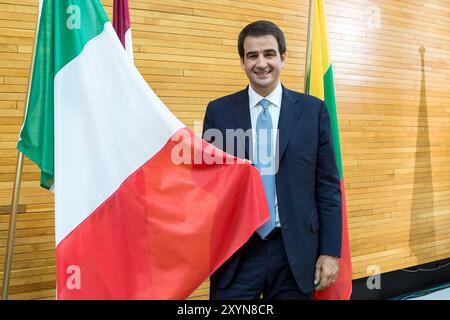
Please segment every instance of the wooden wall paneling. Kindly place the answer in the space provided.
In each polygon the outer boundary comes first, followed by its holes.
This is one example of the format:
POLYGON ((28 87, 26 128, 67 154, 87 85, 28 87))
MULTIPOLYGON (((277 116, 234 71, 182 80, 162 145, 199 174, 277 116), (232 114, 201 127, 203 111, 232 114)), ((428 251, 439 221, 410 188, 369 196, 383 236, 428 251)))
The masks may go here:
MULTIPOLYGON (((375 265, 385 272, 450 257, 450 168, 450 29, 450 11, 442 0, 326 0, 331 55, 333 62, 347 201, 354 278, 369 276, 367 267, 375 265)), ((303 91, 308 5, 307 0, 247 0, 239 1, 205 0, 190 1, 180 0, 130 0, 130 8, 136 65, 146 80, 173 113, 191 128, 201 129, 205 107, 210 100, 241 89, 248 83, 240 67, 236 46, 237 33, 249 22, 260 19, 273 20, 285 31, 288 47, 287 64, 282 77, 283 84, 295 90, 303 91)), ((28 74, 30 64, 37 7, 37 0, 0 0, 0 269, 3 263, 17 153, 15 146, 22 121, 28 74)), ((55 295, 55 255, 54 248, 53 195, 39 187, 39 172, 30 161, 25 160, 10 295, 11 299, 53 299, 55 295)), ((190 298, 208 299, 209 284, 206 280, 190 298)), ((112 0, 103 0, 108 15, 112 18, 112 0)))

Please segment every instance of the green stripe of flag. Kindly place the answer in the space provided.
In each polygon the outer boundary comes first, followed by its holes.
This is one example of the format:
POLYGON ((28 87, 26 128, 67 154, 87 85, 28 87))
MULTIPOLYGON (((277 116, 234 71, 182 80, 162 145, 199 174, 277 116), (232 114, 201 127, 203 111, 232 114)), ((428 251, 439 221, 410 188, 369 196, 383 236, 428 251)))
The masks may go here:
POLYGON ((52 186, 54 178, 54 76, 68 63, 80 54, 87 42, 101 33, 108 18, 99 0, 44 0, 40 17, 35 53, 28 108, 17 147, 21 152, 38 165, 41 170, 41 186, 48 189, 52 186))
POLYGON ((324 76, 324 91, 325 99, 329 113, 332 131, 333 142, 334 150, 336 158, 336 163, 339 171, 340 179, 341 181, 343 176, 342 167, 342 161, 340 143, 339 131, 335 97, 334 86, 333 73, 332 66, 331 63, 324 76))

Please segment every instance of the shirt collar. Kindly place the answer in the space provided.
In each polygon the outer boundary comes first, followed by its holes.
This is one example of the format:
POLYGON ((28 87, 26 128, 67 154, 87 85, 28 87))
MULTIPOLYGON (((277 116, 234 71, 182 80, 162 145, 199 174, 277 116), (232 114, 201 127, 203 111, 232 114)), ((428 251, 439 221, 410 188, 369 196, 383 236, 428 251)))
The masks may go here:
POLYGON ((251 85, 248 86, 249 102, 250 109, 251 109, 257 106, 259 102, 263 99, 265 99, 269 100, 271 104, 278 108, 281 107, 282 93, 282 87, 280 82, 279 82, 275 89, 267 96, 265 97, 260 96, 259 94, 255 92, 251 85))

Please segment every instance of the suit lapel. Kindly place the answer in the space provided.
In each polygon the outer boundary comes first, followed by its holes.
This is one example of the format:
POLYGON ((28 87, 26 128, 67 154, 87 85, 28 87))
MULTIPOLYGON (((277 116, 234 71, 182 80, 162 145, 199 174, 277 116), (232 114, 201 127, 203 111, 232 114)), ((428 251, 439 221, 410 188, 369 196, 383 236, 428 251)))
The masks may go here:
MULTIPOLYGON (((244 132, 251 128, 251 120, 249 107, 249 103, 248 86, 247 88, 237 93, 235 97, 235 103, 232 110, 233 116, 235 123, 235 129, 243 129, 244 132)), ((250 159, 249 156, 249 151, 252 147, 248 141, 246 141, 245 146, 245 155, 246 159, 250 159)))
MULTIPOLYGON (((289 141, 296 125, 299 117, 303 110, 303 107, 292 93, 283 86, 283 92, 282 101, 278 125, 279 133, 279 145, 278 143, 279 158, 281 161, 289 141)), ((251 122, 249 106, 248 86, 247 88, 237 93, 235 97, 235 104, 233 105, 232 112, 235 123, 235 129, 242 129, 246 131, 251 128, 251 122)), ((246 142, 245 147, 245 155, 248 160, 249 158, 249 152, 253 146, 246 142)))
POLYGON ((278 126, 279 132, 279 138, 278 151, 280 162, 296 125, 298 121, 298 118, 303 111, 303 107, 292 93, 283 86, 283 92, 282 101, 279 120, 278 126))

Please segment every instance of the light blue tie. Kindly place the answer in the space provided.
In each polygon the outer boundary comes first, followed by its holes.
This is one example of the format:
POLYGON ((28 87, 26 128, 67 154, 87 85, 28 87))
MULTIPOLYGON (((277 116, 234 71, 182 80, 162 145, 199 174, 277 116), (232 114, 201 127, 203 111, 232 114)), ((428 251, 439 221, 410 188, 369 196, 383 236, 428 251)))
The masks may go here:
POLYGON ((274 159, 272 147, 272 131, 273 127, 272 122, 272 118, 268 109, 271 102, 263 98, 259 103, 263 109, 257 118, 256 127, 256 160, 255 165, 260 172, 266 197, 270 213, 270 219, 256 231, 263 239, 274 229, 276 224, 275 197, 275 190, 274 159))

